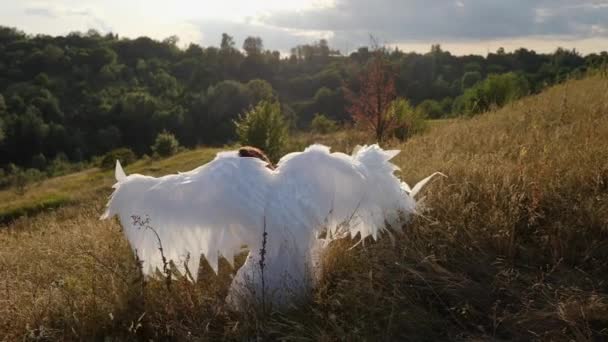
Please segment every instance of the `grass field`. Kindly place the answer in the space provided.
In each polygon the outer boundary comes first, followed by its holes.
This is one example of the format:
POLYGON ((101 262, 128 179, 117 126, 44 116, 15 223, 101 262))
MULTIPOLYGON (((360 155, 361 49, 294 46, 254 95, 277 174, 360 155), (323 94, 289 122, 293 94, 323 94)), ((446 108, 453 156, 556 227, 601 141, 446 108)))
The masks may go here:
MULTIPOLYGON (((197 285, 177 279, 168 290, 162 280, 142 281, 132 255, 116 221, 98 221, 114 178, 109 171, 92 170, 48 180, 29 188, 22 197, 11 191, 0 192, 0 213, 36 205, 46 198, 63 198, 69 205, 15 221, 0 230, 0 340, 54 340, 129 339, 158 340, 242 339, 246 337, 293 340, 573 340, 588 341, 608 339, 608 81, 597 77, 570 82, 492 112, 470 119, 456 119, 433 126, 429 132, 403 143, 388 142, 403 151, 394 161, 402 169, 401 178, 412 183, 438 170, 449 177, 434 182, 423 191, 425 211, 396 235, 394 242, 387 238, 350 249, 354 241, 337 241, 324 257, 327 271, 311 300, 284 312, 236 314, 222 305, 233 270, 223 261, 217 277, 204 264, 197 285)), ((160 161, 140 161, 126 168, 128 173, 138 172, 158 175, 191 168, 209 160, 218 150, 200 149, 160 161)), ((298 136, 291 143, 295 149, 317 140, 344 151, 369 140, 359 133, 341 132, 331 136, 298 136)))

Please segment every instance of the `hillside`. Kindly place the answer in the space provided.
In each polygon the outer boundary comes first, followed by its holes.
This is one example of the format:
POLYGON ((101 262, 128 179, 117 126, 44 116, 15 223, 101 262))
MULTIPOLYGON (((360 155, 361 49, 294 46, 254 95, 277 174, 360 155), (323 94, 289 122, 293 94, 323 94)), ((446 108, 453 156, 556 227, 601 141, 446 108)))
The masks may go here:
MULTIPOLYGON (((169 291, 162 281, 141 282, 134 259, 116 221, 97 221, 112 182, 111 173, 95 170, 44 181, 39 188, 72 196, 76 203, 60 209, 21 219, 0 230, 0 269, 4 275, 0 283, 0 340, 37 339, 87 339, 107 337, 153 339, 237 339, 247 336, 301 340, 376 339, 443 340, 449 339, 502 340, 599 340, 608 338, 608 86, 607 79, 592 77, 578 81, 571 81, 489 113, 470 119, 459 119, 438 125, 426 134, 397 145, 403 152, 394 159, 405 181, 414 182, 437 170, 449 176, 434 182, 423 191, 425 212, 404 227, 404 233, 351 249, 353 241, 336 242, 324 258, 329 270, 310 301, 283 313, 238 315, 221 306, 229 281, 230 267, 227 262, 220 263, 220 276, 213 276, 205 265, 201 268, 203 282, 193 284, 177 279, 169 291)), ((141 161, 127 168, 128 172, 164 173, 187 169, 209 159, 216 150, 191 151, 161 162, 141 161)), ((298 145, 318 140, 340 149, 350 149, 359 139, 342 132, 340 137, 301 137, 298 145)), ((13 203, 16 196, 5 191, 0 197, 13 203)), ((37 192, 32 187, 25 196, 32 199, 37 192)))

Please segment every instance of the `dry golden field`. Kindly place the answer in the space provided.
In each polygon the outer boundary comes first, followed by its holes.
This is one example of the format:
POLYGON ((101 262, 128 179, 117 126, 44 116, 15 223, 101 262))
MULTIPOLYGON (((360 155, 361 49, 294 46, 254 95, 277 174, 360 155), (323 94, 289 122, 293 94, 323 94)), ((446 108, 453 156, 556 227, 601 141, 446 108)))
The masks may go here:
MULTIPOLYGON (((608 339, 608 81, 597 76, 577 81, 571 81, 493 112, 470 119, 457 119, 434 126, 429 132, 403 143, 389 142, 403 151, 394 161, 402 168, 401 178, 412 183, 437 170, 449 177, 435 181, 422 192, 425 211, 404 227, 402 233, 350 249, 354 241, 337 241, 324 258, 328 269, 312 299, 283 312, 235 314, 222 305, 232 270, 227 262, 222 263, 217 277, 203 264, 199 284, 176 279, 168 289, 162 280, 142 280, 117 221, 98 221, 113 180, 111 173, 93 170, 48 180, 18 196, 11 191, 0 192, 0 209, 31 204, 50 194, 69 197, 70 205, 16 221, 0 229, 0 340, 229 340, 254 338, 292 340, 570 340, 591 341, 608 339)), ((203 149, 184 153, 162 161, 141 161, 126 168, 128 172, 161 174, 191 168, 209 160, 217 150, 203 149)), ((349 150, 366 139, 359 133, 341 132, 331 136, 300 136, 292 142, 295 149, 316 140, 340 150, 349 150)))

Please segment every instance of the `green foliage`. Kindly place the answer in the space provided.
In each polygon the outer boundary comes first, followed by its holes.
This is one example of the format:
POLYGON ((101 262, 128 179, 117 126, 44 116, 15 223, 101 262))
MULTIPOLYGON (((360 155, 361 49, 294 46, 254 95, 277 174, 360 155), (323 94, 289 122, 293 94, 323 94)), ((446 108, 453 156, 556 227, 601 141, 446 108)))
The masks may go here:
POLYGON ((337 125, 336 121, 331 119, 320 113, 316 113, 313 118, 311 125, 311 130, 316 133, 323 134, 331 133, 337 131, 337 125))
POLYGON ((13 164, 9 164, 7 171, 3 171, 0 180, 0 188, 13 187, 14 192, 19 195, 23 195, 25 192, 29 184, 43 180, 45 176, 40 170, 32 168, 22 169, 18 167, 13 164))
MULTIPOLYGON (((121 38, 116 34, 103 35, 95 31, 58 36, 30 35, 12 28, 0 27, 0 168, 10 162, 27 168, 35 156, 43 153, 48 159, 62 152, 70 162, 82 162, 104 154, 120 146, 125 146, 140 154, 147 153, 159 132, 170 131, 186 148, 204 144, 225 145, 237 139, 232 122, 249 107, 263 100, 282 103, 291 125, 303 128, 310 127, 315 113, 323 113, 328 119, 344 122, 350 121, 345 89, 357 91, 363 87, 359 75, 375 54, 369 47, 362 47, 348 56, 342 55, 325 40, 295 46, 289 59, 281 58, 279 51, 265 51, 261 37, 250 37, 239 43, 226 32, 218 40, 220 47, 192 45, 183 50, 177 47, 178 37, 173 36, 160 41, 144 37, 133 39, 121 38), (235 46, 244 46, 247 52, 242 52, 235 46)), ((440 102, 445 117, 455 107, 455 113, 473 113, 488 107, 485 98, 486 90, 476 89, 491 73, 515 72, 528 80, 530 93, 537 92, 550 85, 584 73, 587 68, 598 68, 608 63, 608 53, 593 54, 583 57, 574 50, 558 49, 552 54, 540 54, 523 48, 510 53, 503 50, 483 56, 455 56, 435 45, 429 53, 421 54, 379 49, 391 70, 395 71, 395 92, 417 105, 428 99, 440 102)), ((489 97, 490 107, 505 102, 489 97)), ((428 117, 435 117, 438 112, 433 110, 428 117)))
POLYGON ((480 72, 476 71, 469 71, 464 74, 462 78, 462 86, 461 86, 463 91, 473 86, 482 80, 482 77, 480 72))
POLYGON ((240 144, 253 146, 262 149, 272 161, 276 161, 280 157, 288 136, 287 124, 282 115, 279 102, 262 101, 239 117, 238 121, 235 121, 236 129, 240 144))
POLYGON ((65 174, 69 172, 77 170, 79 165, 77 164, 70 163, 66 155, 62 153, 60 153, 47 165, 46 172, 48 176, 56 176, 65 174))
POLYGON ((47 160, 43 153, 39 153, 41 154, 36 155, 32 158, 31 165, 34 168, 39 170, 43 170, 46 169, 47 165, 47 160))
POLYGON ((414 135, 424 132, 428 128, 426 112, 413 108, 410 104, 408 100, 402 98, 398 98, 390 104, 388 111, 388 115, 395 116, 397 119, 397 124, 394 130, 394 136, 403 141, 408 139, 414 135))
POLYGON ((135 154, 131 149, 127 148, 119 148, 106 153, 103 157, 100 163, 99 167, 103 169, 110 169, 114 167, 117 160, 124 166, 125 166, 135 161, 137 158, 135 154))
POLYGON ((437 119, 442 117, 446 114, 441 104, 434 100, 425 100, 416 107, 416 111, 420 112, 423 115, 431 119, 437 119))
MULTIPOLYGON (((202 115, 199 122, 200 126, 200 135, 207 135, 207 142, 212 143, 225 142, 234 138, 234 128, 232 121, 238 118, 239 114, 244 112, 249 106, 253 105, 250 90, 246 85, 236 81, 223 81, 213 86, 208 88, 205 96, 198 110, 207 112, 202 115)), ((256 87, 260 84, 256 82, 251 85, 256 87)), ((258 93, 263 96, 263 92, 258 93)))
POLYGON ((261 54, 261 53, 263 49, 263 43, 261 38, 259 37, 254 37, 250 36, 245 39, 245 40, 243 44, 243 50, 245 50, 248 56, 255 56, 261 54))
POLYGON ((461 113, 471 115, 487 111, 494 107, 498 107, 529 94, 529 86, 527 81, 523 76, 513 73, 498 75, 491 75, 484 81, 467 90, 455 103, 455 111, 461 113))
POLYGON ((250 101, 253 103, 258 103, 263 100, 270 101, 274 100, 275 96, 274 91, 271 84, 264 80, 259 79, 250 80, 246 85, 251 97, 250 101))
POLYGON ((167 157, 173 155, 178 152, 179 147, 179 143, 173 134, 166 131, 163 131, 157 135, 154 145, 150 147, 152 151, 162 157, 167 157))

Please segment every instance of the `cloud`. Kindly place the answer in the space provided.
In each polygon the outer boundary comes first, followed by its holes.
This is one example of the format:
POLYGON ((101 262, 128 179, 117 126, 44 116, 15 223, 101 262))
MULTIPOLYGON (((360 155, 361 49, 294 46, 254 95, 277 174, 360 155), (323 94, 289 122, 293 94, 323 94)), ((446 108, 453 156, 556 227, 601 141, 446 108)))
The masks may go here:
POLYGON ((607 35, 606 29, 608 21, 608 1, 581 0, 576 3, 566 0, 438 0, 434 1, 420 0, 405 1, 401 0, 337 0, 335 7, 294 12, 285 11, 273 13, 261 19, 266 25, 304 30, 319 30, 334 32, 334 39, 363 44, 368 43, 368 34, 372 34, 391 43, 443 40, 489 40, 535 36, 569 36, 583 39, 607 35))
POLYGON ((126 37, 149 36, 156 39, 162 39, 174 34, 180 36, 180 46, 191 42, 207 45, 219 45, 221 34, 225 32, 234 36, 238 46, 250 35, 263 37, 265 48, 287 52, 296 45, 307 43, 323 38, 328 39, 332 47, 348 53, 360 46, 370 44, 370 35, 376 37, 380 44, 417 47, 425 46, 424 51, 434 43, 457 47, 461 51, 471 47, 475 52, 492 48, 499 43, 503 46, 516 42, 530 48, 550 42, 568 47, 576 47, 584 51, 595 51, 608 45, 608 0, 346 0, 316 0, 312 2, 304 0, 224 0, 220 1, 202 0, 176 0, 172 2, 161 0, 134 1, 112 0, 23 0, 0 4, 0 21, 5 25, 14 26, 31 33, 65 34, 72 31, 84 31, 93 28, 105 33, 111 31, 126 37))
POLYGON ((39 16, 51 18, 56 18, 56 15, 51 9, 47 8, 37 8, 33 7, 35 8, 26 8, 24 11, 26 15, 33 16, 39 16))

